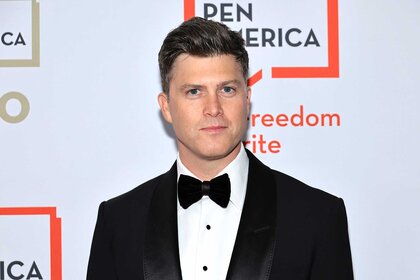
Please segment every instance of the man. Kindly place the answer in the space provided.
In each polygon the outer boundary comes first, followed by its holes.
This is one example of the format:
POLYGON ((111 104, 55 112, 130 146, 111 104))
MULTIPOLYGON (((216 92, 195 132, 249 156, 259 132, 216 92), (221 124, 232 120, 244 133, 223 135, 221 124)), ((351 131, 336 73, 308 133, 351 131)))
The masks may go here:
POLYGON ((222 24, 194 17, 169 33, 164 41, 159 54, 159 62, 163 92, 157 97, 164 119, 172 124, 176 137, 179 154, 176 162, 168 172, 145 183, 131 191, 101 204, 91 250, 87 280, 178 279, 225 279, 342 280, 353 279, 352 266, 345 209, 341 199, 306 185, 286 175, 268 168, 243 147, 242 140, 247 128, 247 118, 249 114, 251 91, 247 86, 248 68, 248 57, 242 37, 222 24))

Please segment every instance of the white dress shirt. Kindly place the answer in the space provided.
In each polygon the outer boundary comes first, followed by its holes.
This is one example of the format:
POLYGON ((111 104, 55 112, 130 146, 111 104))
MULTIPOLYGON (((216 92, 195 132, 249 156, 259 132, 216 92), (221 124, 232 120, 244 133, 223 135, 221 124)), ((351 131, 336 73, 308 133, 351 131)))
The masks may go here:
MULTIPOLYGON (((214 202, 207 196, 203 196, 203 198, 186 209, 183 209, 178 202, 177 214, 178 220, 178 234, 180 261, 183 280, 219 280, 226 279, 228 269, 237 233, 245 197, 248 175, 249 160, 244 148, 241 144, 241 150, 235 159, 215 177, 227 173, 230 179, 231 185, 231 194, 229 203, 227 208, 223 208, 214 202)), ((178 155, 177 164, 178 179, 181 174, 197 178, 182 163, 178 155)))

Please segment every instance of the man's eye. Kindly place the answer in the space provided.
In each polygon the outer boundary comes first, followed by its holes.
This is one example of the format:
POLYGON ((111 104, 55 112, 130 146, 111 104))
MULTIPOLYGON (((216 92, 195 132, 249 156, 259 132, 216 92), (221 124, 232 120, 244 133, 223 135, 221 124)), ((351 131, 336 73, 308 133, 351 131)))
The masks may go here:
POLYGON ((198 89, 190 89, 190 91, 189 89, 187 93, 191 95, 196 95, 200 92, 199 91, 198 89))
POLYGON ((227 86, 226 86, 224 87, 223 87, 222 91, 225 93, 231 94, 235 92, 235 89, 231 87, 227 86))

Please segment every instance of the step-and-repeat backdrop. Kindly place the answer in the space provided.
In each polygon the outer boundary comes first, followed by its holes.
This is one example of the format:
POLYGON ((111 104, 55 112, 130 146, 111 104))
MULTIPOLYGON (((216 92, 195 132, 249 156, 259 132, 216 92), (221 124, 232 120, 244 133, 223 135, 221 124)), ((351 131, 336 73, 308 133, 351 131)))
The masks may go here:
POLYGON ((222 0, 128 1, 0 0, 0 279, 84 279, 99 202, 132 189, 144 181, 168 170, 177 154, 173 133, 160 116, 156 95, 160 92, 157 53, 166 34, 185 19, 196 15, 223 22, 243 34, 251 60, 252 111, 245 143, 262 161, 311 185, 344 198, 348 214, 350 235, 356 279, 411 280, 420 279, 420 136, 420 59, 419 50, 420 2, 413 0, 390 1, 288 0, 222 0))

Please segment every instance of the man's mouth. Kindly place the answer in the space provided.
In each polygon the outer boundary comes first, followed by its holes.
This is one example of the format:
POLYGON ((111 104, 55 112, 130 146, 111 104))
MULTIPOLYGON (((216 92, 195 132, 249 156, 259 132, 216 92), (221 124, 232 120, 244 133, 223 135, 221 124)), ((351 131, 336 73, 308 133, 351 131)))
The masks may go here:
POLYGON ((227 128, 228 127, 220 125, 217 125, 213 126, 207 126, 200 129, 202 131, 213 133, 217 133, 221 132, 227 128))

